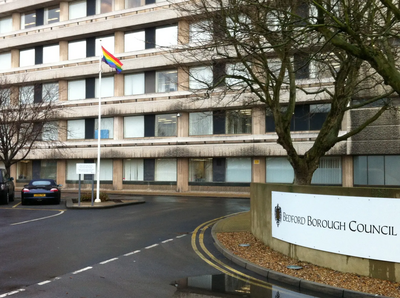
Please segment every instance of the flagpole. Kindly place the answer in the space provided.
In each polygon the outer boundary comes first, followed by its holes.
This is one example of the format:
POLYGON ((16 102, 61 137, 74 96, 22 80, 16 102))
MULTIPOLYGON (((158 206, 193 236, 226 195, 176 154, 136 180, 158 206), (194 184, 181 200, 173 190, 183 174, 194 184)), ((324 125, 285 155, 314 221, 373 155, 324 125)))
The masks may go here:
MULTIPOLYGON (((99 192, 100 194, 100 150, 101 130, 101 88, 102 68, 101 70, 102 62, 102 51, 100 52, 99 67, 99 77, 98 92, 99 96, 98 113, 98 127, 97 131, 98 133, 97 138, 98 138, 97 167, 97 180, 96 197, 95 202, 97 203, 101 202, 99 192)), ((100 41, 100 49, 101 47, 101 39, 100 41)))

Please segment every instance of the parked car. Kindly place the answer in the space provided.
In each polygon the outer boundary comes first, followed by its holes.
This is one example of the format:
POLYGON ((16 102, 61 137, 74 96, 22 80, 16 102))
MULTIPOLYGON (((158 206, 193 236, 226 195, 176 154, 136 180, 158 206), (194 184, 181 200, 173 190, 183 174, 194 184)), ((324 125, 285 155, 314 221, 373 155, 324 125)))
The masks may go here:
POLYGON ((14 201, 14 196, 15 188, 13 180, 15 180, 11 177, 9 177, 7 170, 3 168, 4 169, 0 169, 0 202, 3 204, 8 204, 10 201, 14 201))
POLYGON ((26 185, 22 188, 21 193, 21 204, 24 205, 30 202, 40 202, 47 201, 52 202, 56 204, 59 204, 61 200, 61 185, 57 185, 55 181, 51 179, 33 179, 26 185))

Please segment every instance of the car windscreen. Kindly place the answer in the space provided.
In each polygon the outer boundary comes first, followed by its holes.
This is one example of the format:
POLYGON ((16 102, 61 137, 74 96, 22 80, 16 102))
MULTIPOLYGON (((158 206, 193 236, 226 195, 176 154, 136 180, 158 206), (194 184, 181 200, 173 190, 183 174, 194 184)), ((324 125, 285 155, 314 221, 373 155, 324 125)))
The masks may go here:
POLYGON ((37 181, 31 181, 31 183, 30 184, 34 186, 45 186, 52 185, 52 182, 47 180, 39 180, 37 181))

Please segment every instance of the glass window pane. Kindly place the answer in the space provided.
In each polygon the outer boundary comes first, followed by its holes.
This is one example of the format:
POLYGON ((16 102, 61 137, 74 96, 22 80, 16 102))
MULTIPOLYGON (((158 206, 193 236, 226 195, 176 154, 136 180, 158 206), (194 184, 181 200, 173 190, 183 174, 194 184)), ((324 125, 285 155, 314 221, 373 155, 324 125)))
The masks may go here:
POLYGON ((176 159, 158 159, 156 160, 155 169, 155 181, 175 181, 177 180, 176 175, 177 177, 177 166, 176 159))
POLYGON ((68 45, 68 60, 79 59, 86 58, 86 42, 84 39, 83 41, 79 41, 69 42, 68 45))
POLYGON ((86 95, 86 81, 84 80, 78 80, 74 81, 68 81, 68 100, 78 100, 85 99, 86 95))
POLYGON ((0 18, 0 34, 7 33, 12 31, 12 17, 2 17, 4 18, 0 18))
POLYGON ((60 9, 57 5, 57 7, 47 8, 45 11, 45 16, 44 22, 45 24, 49 24, 59 22, 59 19, 60 9))
POLYGON ((286 157, 268 157, 266 160, 266 183, 293 183, 294 179, 294 171, 290 163, 286 157))
POLYGON ((125 41, 124 48, 125 46, 124 52, 128 52, 135 51, 144 50, 145 48, 145 31, 137 31, 139 32, 126 33, 124 37, 125 41))
POLYGON ((28 160, 24 160, 17 163, 17 180, 24 180, 28 181, 32 179, 32 161, 28 160))
POLYGON ((143 73, 139 73, 137 74, 125 75, 124 78, 124 95, 129 95, 144 94, 145 92, 145 74, 143 73))
POLYGON ((176 25, 174 26, 156 28, 155 38, 156 40, 156 47, 167 47, 175 45, 177 45, 178 34, 178 30, 176 25))
POLYGON ((312 179, 312 184, 338 185, 342 185, 342 176, 341 157, 322 157, 320 160, 320 164, 318 169, 314 173, 312 179))
POLYGON ((213 72, 212 67, 205 66, 203 67, 194 67, 190 69, 189 80, 189 88, 193 90, 194 89, 205 89, 212 85, 213 81, 213 72))
POLYGON ((102 55, 102 51, 100 45, 100 39, 101 41, 101 45, 110 53, 114 55, 114 36, 106 36, 108 37, 104 37, 96 38, 95 45, 95 56, 99 56, 102 55))
POLYGON ((141 0, 125 0, 125 8, 133 8, 141 6, 141 0))
POLYGON ((57 161, 55 160, 41 160, 40 166, 40 178, 43 179, 52 179, 56 181, 57 177, 57 161))
POLYGON ((34 86, 24 86, 19 88, 19 100, 21 104, 33 104, 34 100, 34 86))
MULTIPOLYGON (((66 175, 66 180, 78 181, 79 179, 79 174, 76 173, 76 164, 79 163, 84 163, 84 160, 67 160, 66 175)), ((81 180, 83 180, 83 175, 81 175, 81 180)))
POLYGON ((393 156, 385 156, 385 185, 392 185, 399 186, 400 184, 400 177, 399 173, 400 165, 400 157, 399 155, 395 155, 393 156))
POLYGON ((143 159, 127 159, 123 161, 123 181, 143 181, 144 173, 144 163, 143 159))
POLYGON ((42 100, 46 102, 53 102, 58 100, 59 98, 59 87, 58 83, 46 83, 42 85, 42 100))
POLYGON ((86 7, 86 0, 82 0, 84 1, 79 1, 69 2, 69 18, 70 20, 78 18, 86 17, 87 10, 86 7))
POLYGON ((209 112, 189 113, 189 135, 211 135, 213 132, 213 114, 210 110, 209 112))
POLYGON ((212 163, 212 158, 206 158, 202 159, 200 158, 198 159, 190 159, 189 162, 189 181, 192 182, 212 182, 213 180, 212 163))
POLYGON ((124 138, 144 137, 144 116, 131 116, 129 117, 124 117, 124 138))
POLYGON ((59 60, 59 45, 54 45, 50 46, 47 46, 43 47, 43 63, 51 63, 58 62, 59 60))
POLYGON ((6 70, 11 69, 11 53, 9 52, 7 53, 1 53, 0 56, 0 70, 6 70))
POLYGON ((251 133, 252 131, 252 125, 251 127, 252 121, 251 112, 250 108, 245 110, 228 110, 226 113, 226 134, 240 134, 251 133))
MULTIPOLYGON (((113 97, 114 95, 114 77, 103 77, 101 81, 101 96, 102 98, 109 97, 113 97)), ((99 96, 98 92, 99 84, 99 80, 97 77, 95 80, 95 97, 98 98, 99 96)))
POLYGON ((35 65, 35 50, 33 49, 30 49, 26 50, 21 50, 20 53, 20 67, 30 66, 35 65))
MULTIPOLYGON (((231 63, 226 65, 226 75, 229 76, 239 76, 244 78, 245 79, 250 79, 250 75, 246 68, 244 64, 240 63, 235 63, 233 64, 231 63)), ((240 78, 228 77, 226 77, 225 84, 231 87, 233 86, 237 86, 241 87, 246 84, 244 80, 240 78)))
POLYGON ((203 21, 199 22, 190 24, 189 33, 190 44, 191 43, 206 43, 212 40, 212 36, 210 22, 208 21, 203 21))
POLYGON ((161 137, 168 136, 176 136, 177 130, 176 114, 165 114, 163 115, 156 115, 156 119, 155 136, 161 137))
POLYGON ((21 16, 21 29, 25 29, 33 27, 37 26, 36 25, 36 13, 34 12, 29 12, 31 13, 26 13, 22 15, 21 16))
POLYGON ((368 156, 368 185, 384 185, 384 156, 368 156))
MULTIPOLYGON (((114 126, 113 123, 114 118, 102 118, 101 121, 101 139, 113 139, 114 126)), ((98 120, 96 117, 95 122, 95 139, 98 139, 98 120)))
POLYGON ((83 120, 69 120, 67 123, 67 130, 68 128, 67 135, 67 139, 84 139, 85 137, 85 120, 81 119, 83 120))
POLYGON ((354 156, 353 161, 354 165, 354 184, 357 185, 366 185, 368 184, 367 165, 367 156, 354 156))
POLYGON ((97 14, 101 13, 105 13, 112 12, 113 5, 113 1, 111 0, 97 0, 96 7, 96 12, 97 14))
MULTIPOLYGON (((113 160, 111 159, 101 159, 100 164, 100 181, 112 181, 113 179, 113 160)), ((94 176, 94 180, 98 181, 97 180, 97 170, 96 173, 94 176)), ((98 167, 97 162, 97 158, 94 163, 96 164, 96 170, 98 167)))
POLYGON ((156 92, 168 92, 177 91, 177 70, 171 70, 169 71, 164 71, 156 72, 156 92))
POLYGON ((226 182, 251 182, 252 171, 251 168, 251 158, 226 158, 226 182))
POLYGON ((48 122, 50 123, 45 123, 43 127, 42 135, 41 137, 42 141, 54 141, 58 140, 58 123, 56 122, 48 122))

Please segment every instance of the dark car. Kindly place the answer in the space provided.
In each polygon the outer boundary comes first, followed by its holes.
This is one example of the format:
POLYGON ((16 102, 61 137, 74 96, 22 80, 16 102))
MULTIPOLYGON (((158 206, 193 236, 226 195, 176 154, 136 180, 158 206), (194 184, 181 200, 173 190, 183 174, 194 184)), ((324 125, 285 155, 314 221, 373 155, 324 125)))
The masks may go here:
POLYGON ((14 180, 11 176, 10 178, 8 174, 6 169, 0 169, 0 202, 3 204, 7 204, 11 201, 14 201, 14 194, 15 188, 13 180, 14 180))
POLYGON ((43 202, 47 201, 52 202, 56 204, 59 204, 61 200, 61 189, 60 189, 62 185, 57 185, 55 181, 51 179, 34 179, 29 182, 29 184, 25 185, 21 191, 21 204, 24 205, 30 202, 43 202))

